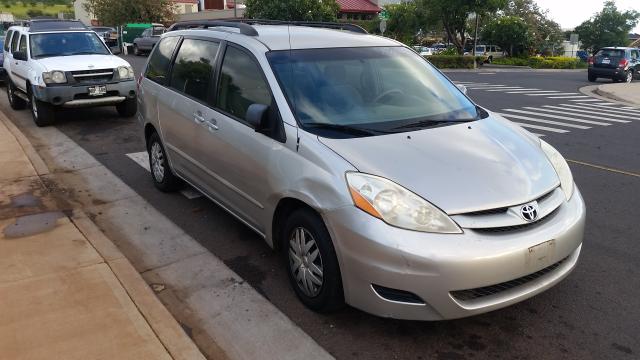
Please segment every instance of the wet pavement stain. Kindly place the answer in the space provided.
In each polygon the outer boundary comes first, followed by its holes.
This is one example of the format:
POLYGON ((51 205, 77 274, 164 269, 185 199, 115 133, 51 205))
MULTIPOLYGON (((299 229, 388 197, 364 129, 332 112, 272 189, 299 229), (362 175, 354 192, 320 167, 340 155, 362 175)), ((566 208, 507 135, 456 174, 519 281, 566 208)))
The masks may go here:
POLYGON ((10 206, 14 208, 37 207, 42 206, 41 200, 37 197, 30 193, 24 193, 14 196, 10 197, 10 206))
POLYGON ((34 235, 52 230, 57 226, 57 220, 66 216, 61 212, 46 212, 37 214, 21 216, 16 219, 15 223, 6 226, 3 230, 4 239, 15 239, 34 235))

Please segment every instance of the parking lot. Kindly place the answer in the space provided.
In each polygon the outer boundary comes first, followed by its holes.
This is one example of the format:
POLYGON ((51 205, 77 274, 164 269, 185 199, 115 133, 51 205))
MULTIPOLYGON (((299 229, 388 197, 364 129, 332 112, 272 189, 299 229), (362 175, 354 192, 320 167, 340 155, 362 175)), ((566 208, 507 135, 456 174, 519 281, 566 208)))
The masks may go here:
MULTIPOLYGON (((638 241, 640 211, 638 207, 640 178, 640 110, 589 97, 578 90, 588 84, 585 71, 553 72, 487 72, 452 72, 447 75, 457 83, 467 85, 470 97, 483 107, 499 113, 545 139, 565 155, 587 205, 588 219, 582 254, 578 267, 567 279, 552 289, 522 303, 484 315, 459 320, 439 322, 419 322, 382 319, 349 307, 332 315, 316 314, 303 307, 291 290, 281 258, 248 228, 196 192, 188 190, 169 195, 155 191, 147 170, 141 164, 145 158, 142 132, 136 120, 119 118, 112 108, 65 111, 55 126, 97 159, 140 195, 226 264, 337 358, 368 359, 533 359, 556 358, 587 359, 634 359, 640 355, 640 311, 637 306, 640 295, 640 273, 637 260, 640 256, 638 241)), ((139 73, 147 57, 123 56, 139 73)), ((11 111, 4 96, 0 105, 7 114, 28 117, 29 113, 11 111)))

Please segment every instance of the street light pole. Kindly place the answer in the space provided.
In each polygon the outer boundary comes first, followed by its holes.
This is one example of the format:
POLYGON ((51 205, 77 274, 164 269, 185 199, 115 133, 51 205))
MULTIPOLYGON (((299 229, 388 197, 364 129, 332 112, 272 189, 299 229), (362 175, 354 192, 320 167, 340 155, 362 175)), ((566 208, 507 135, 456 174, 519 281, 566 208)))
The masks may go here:
POLYGON ((477 42, 478 33, 479 21, 479 16, 477 12, 475 14, 475 27, 474 44, 473 48, 474 64, 474 69, 477 69, 477 58, 476 54, 477 42))

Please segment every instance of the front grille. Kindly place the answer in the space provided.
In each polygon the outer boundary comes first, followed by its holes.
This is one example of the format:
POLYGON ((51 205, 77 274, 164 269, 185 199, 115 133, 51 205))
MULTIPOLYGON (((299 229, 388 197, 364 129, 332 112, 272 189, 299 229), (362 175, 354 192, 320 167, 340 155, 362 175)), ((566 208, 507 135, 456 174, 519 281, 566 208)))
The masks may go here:
POLYGON ((114 69, 98 69, 94 70, 72 71, 71 74, 76 82, 82 84, 87 84, 106 83, 112 81, 114 77, 114 69))
POLYGON ((558 209, 556 209, 544 217, 534 222, 517 225, 509 226, 496 227, 480 228, 476 228, 471 230, 482 233, 497 233, 514 231, 523 230, 535 227, 541 225, 545 223, 549 220, 554 217, 558 209))
POLYGON ((119 96, 120 96, 119 91, 115 90, 111 90, 113 91, 108 91, 105 95, 99 96, 91 96, 87 93, 78 94, 74 95, 74 100, 92 99, 104 97, 119 96))
POLYGON ((567 257, 543 269, 531 274, 512 280, 498 284, 489 286, 472 289, 453 291, 450 294, 456 299, 462 301, 468 301, 496 294, 506 290, 512 289, 530 282, 539 278, 555 270, 568 259, 568 255, 567 257))
MULTIPOLYGON (((509 206, 505 207, 491 209, 478 211, 463 214, 465 215, 474 216, 491 215, 498 214, 502 214, 508 211, 509 207, 509 206)), ((547 199, 554 193, 555 189, 554 187, 554 189, 544 194, 535 200, 539 203, 543 202, 547 199)))

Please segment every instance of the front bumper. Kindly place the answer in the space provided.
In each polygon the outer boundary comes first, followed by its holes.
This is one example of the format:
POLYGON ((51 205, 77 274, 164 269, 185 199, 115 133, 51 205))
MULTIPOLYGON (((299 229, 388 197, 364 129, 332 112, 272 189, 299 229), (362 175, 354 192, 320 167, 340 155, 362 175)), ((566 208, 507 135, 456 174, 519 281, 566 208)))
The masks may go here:
POLYGON ((405 230, 390 226, 352 206, 325 212, 323 216, 334 241, 339 259, 346 302, 353 306, 378 316, 416 320, 439 320, 465 317, 498 309, 516 303, 533 296, 555 285, 570 273, 577 264, 583 237, 586 209, 581 195, 576 187, 574 195, 543 222, 524 229, 491 233, 464 229, 464 234, 431 234, 405 230), (544 274, 514 287, 485 296, 470 300, 456 298, 451 292, 463 290, 489 287, 525 277, 535 273, 544 274), (382 296, 374 290, 374 285, 415 294, 425 302, 419 304, 390 300, 382 296), (544 258, 530 256, 532 247, 554 239, 554 244, 544 258))
POLYGON ((47 86, 45 87, 33 86, 34 95, 41 101, 53 104, 57 106, 72 107, 85 107, 109 105, 113 105, 122 102, 128 98, 132 99, 136 97, 136 84, 134 80, 125 80, 127 81, 113 82, 104 84, 62 85, 47 86), (97 85, 105 85, 108 93, 103 96, 91 97, 88 93, 88 88, 97 85))

